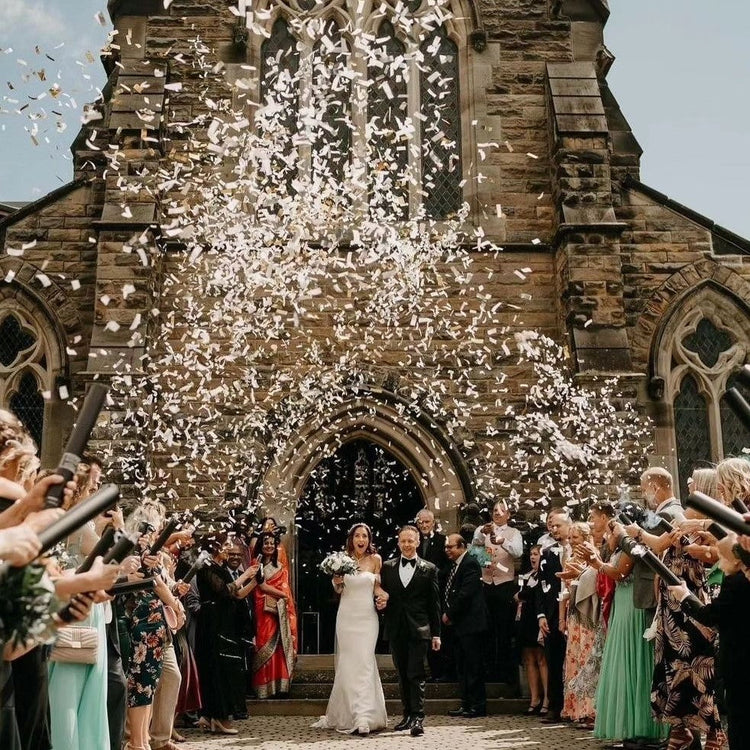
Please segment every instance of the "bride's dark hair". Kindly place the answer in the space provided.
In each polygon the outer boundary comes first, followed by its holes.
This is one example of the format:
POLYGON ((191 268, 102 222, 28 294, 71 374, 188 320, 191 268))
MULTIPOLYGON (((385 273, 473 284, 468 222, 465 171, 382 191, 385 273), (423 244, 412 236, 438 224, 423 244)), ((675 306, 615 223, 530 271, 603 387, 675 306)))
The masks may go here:
POLYGON ((365 552, 366 555, 376 554, 377 550, 372 541, 372 532, 369 526, 364 523, 356 523, 349 530, 346 541, 346 550, 347 554, 352 555, 354 552, 354 545, 353 541, 355 532, 361 528, 366 530, 368 537, 368 545, 365 552))

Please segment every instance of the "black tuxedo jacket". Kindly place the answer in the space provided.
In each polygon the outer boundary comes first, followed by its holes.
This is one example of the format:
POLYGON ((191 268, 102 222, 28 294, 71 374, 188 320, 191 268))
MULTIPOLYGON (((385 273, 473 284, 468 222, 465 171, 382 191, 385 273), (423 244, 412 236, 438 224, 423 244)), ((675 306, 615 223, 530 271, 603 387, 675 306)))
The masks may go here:
POLYGON ((443 576, 446 568, 450 567, 450 562, 445 552, 445 546, 446 536, 440 533, 434 532, 425 545, 425 538, 421 537, 418 553, 421 558, 430 562, 438 568, 439 576, 443 576))
MULTIPOLYGON (((487 628, 487 611, 481 583, 481 568, 477 560, 467 552, 461 561, 445 594, 445 612, 458 635, 465 635, 484 632, 487 628)), ((448 568, 448 577, 452 568, 448 568)))
POLYGON ((553 551, 560 548, 557 544, 543 551, 541 558, 538 579, 539 583, 535 588, 535 608, 537 616, 542 615, 546 617, 550 631, 557 631, 559 627, 559 596, 561 589, 561 581, 555 574, 562 571, 561 555, 553 551))
POLYGON ((426 640, 440 636, 440 597, 436 565, 418 558, 413 576, 406 589, 402 584, 399 573, 400 556, 384 562, 381 572, 381 586, 390 595, 385 610, 385 638, 390 641, 401 639, 418 639, 426 640))

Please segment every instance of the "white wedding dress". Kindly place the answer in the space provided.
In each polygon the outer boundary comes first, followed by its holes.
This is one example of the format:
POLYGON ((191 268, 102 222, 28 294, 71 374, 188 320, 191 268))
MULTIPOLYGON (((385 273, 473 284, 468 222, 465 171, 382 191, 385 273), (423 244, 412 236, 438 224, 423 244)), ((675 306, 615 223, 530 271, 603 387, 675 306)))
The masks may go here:
POLYGON ((336 620, 335 673, 334 683, 325 714, 313 727, 334 729, 350 733, 366 727, 370 731, 385 728, 387 723, 385 700, 376 660, 375 651, 379 627, 374 601, 374 586, 376 575, 367 571, 346 575, 336 620))

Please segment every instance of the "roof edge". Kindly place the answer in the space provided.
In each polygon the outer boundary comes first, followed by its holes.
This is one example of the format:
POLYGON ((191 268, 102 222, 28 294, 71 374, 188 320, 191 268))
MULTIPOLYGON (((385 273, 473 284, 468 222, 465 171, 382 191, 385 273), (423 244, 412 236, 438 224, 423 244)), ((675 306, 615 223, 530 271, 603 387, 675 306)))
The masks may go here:
MULTIPOLYGON (((750 254, 750 240, 718 224, 708 217, 670 198, 665 194, 645 184, 628 173, 621 185, 626 189, 633 189, 646 195, 656 202, 681 215, 696 224, 708 230, 722 241, 737 248, 739 254, 750 254)), ((714 253, 717 254, 731 254, 727 251, 714 253)))
POLYGON ((86 177, 82 177, 74 180, 46 194, 35 201, 28 203, 24 206, 0 221, 0 231, 5 229, 16 222, 25 218, 78 188, 92 183, 93 179, 86 177))

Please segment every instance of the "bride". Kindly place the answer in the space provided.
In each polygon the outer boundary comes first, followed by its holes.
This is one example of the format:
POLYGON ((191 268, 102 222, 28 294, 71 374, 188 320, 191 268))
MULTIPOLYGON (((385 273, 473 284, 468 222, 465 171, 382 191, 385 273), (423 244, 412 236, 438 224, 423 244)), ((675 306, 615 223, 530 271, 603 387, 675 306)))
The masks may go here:
POLYGON ((380 586, 381 559, 372 543, 370 527, 359 522, 350 529, 346 543, 346 552, 358 561, 359 569, 357 573, 333 577, 333 587, 341 596, 336 622, 335 679, 325 715, 313 727, 334 729, 343 732, 365 735, 374 730, 385 728, 387 724, 386 706, 375 655, 379 624, 374 602, 375 597, 386 599, 388 595, 380 586))

